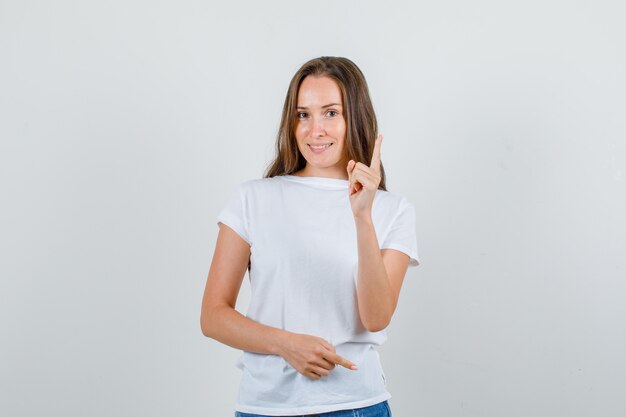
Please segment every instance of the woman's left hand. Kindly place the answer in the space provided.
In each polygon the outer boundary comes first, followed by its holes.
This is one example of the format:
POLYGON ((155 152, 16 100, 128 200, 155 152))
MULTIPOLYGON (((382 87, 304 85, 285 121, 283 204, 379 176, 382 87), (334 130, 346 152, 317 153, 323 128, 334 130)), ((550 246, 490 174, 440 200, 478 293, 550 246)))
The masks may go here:
POLYGON ((371 163, 369 167, 363 163, 352 160, 348 161, 347 170, 349 177, 349 195, 351 207, 355 218, 369 216, 371 219, 371 212, 373 201, 379 186, 381 180, 380 165, 381 167, 380 156, 381 143, 384 136, 379 135, 375 142, 371 163))

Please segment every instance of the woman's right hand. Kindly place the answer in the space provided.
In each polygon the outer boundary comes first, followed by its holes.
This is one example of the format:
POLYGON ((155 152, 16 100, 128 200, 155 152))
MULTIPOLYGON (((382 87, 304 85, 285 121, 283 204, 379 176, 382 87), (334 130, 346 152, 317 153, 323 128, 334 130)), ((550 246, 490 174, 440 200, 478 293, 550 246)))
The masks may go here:
POLYGON ((358 369, 355 364, 337 354, 335 349, 332 345, 322 338, 306 334, 294 333, 286 333, 280 343, 280 356, 284 358, 288 363, 300 373, 312 379, 317 380, 324 376, 329 375, 331 370, 335 368, 335 365, 341 365, 348 369, 354 370, 358 369))

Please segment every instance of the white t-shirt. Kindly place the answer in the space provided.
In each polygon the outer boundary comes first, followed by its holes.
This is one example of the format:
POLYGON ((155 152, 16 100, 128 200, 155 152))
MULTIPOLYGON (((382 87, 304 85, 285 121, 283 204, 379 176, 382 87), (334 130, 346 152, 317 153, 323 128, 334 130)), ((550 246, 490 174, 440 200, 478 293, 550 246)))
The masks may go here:
MULTIPOLYGON (((385 330, 369 333, 360 321, 356 294, 358 255, 355 223, 349 200, 348 180, 330 178, 283 175, 270 178, 254 179, 241 183, 218 216, 218 221, 229 226, 251 245, 250 271, 251 299, 246 316, 260 323, 292 332, 308 334, 323 338, 335 347, 336 353, 355 363, 359 370, 350 370, 338 365, 327 375, 316 381, 301 374, 280 356, 243 351, 236 365, 242 372, 236 406, 236 411, 267 415, 301 415, 370 406, 390 398, 378 353, 374 346, 381 345, 387 338, 385 330)), ((410 256, 410 267, 419 265, 416 239, 414 207, 406 198, 378 189, 372 207, 372 218, 380 248, 396 249, 410 256)))

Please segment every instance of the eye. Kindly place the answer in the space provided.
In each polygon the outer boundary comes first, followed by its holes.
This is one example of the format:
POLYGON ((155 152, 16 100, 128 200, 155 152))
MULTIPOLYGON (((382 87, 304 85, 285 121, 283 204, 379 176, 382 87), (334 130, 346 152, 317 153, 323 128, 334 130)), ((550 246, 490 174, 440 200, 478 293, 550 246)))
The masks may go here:
POLYGON ((297 114, 297 118, 300 119, 304 118, 308 115, 307 114, 306 112, 298 112, 297 114))
POLYGON ((338 112, 334 110, 330 110, 326 113, 328 114, 332 117, 336 116, 338 113, 338 112))

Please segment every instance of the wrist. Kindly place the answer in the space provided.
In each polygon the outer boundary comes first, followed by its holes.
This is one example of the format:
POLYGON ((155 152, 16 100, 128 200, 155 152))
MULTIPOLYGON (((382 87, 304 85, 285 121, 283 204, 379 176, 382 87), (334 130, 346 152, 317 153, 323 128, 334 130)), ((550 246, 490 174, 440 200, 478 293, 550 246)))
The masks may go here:
POLYGON ((367 212, 362 214, 354 215, 355 224, 356 222, 357 226, 359 225, 372 225, 373 223, 372 219, 371 212, 367 212))
POLYGON ((272 354, 277 355, 283 357, 284 355, 285 348, 288 342, 289 337, 292 333, 288 331, 281 329, 276 329, 275 334, 271 335, 271 340, 270 350, 272 354))

